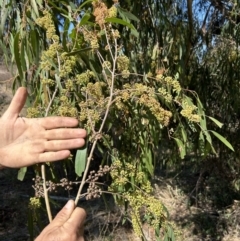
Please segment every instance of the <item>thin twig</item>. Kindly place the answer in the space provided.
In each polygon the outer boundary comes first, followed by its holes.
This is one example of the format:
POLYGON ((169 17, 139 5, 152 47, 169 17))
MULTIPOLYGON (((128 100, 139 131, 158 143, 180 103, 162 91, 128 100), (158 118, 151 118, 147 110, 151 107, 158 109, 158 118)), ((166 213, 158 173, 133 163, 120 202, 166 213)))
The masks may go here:
POLYGON ((52 217, 49 201, 48 194, 48 190, 46 186, 46 182, 45 169, 45 165, 41 165, 41 171, 43 182, 44 195, 45 203, 47 211, 49 222, 52 222, 52 217))
MULTIPOLYGON (((109 49, 109 51, 111 55, 112 59, 114 59, 113 54, 111 48, 111 44, 110 46, 109 40, 106 34, 106 38, 109 49)), ((106 29, 105 24, 104 26, 105 34, 107 32, 106 29)))
POLYGON ((46 109, 45 116, 46 118, 48 115, 48 113, 52 104, 57 92, 58 88, 58 87, 56 84, 55 90, 51 99, 46 109))

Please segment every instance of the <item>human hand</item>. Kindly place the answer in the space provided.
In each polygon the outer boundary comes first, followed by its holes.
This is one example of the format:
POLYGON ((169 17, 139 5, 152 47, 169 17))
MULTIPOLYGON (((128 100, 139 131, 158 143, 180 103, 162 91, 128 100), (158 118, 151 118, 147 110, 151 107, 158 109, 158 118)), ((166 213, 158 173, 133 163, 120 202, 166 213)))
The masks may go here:
POLYGON ((74 200, 70 200, 57 215, 53 221, 42 231, 35 241, 84 241, 83 235, 84 229, 83 231, 83 226, 86 215, 85 211, 81 208, 75 208, 74 200))
POLYGON ((17 168, 39 163, 55 161, 67 158, 70 154, 69 148, 70 149, 78 148, 84 145, 85 141, 86 133, 85 129, 69 128, 77 126, 78 122, 76 119, 68 117, 57 117, 35 118, 23 118, 18 116, 25 103, 27 96, 27 92, 26 88, 20 87, 17 91, 9 107, 0 120, 0 167, 8 167, 17 168))

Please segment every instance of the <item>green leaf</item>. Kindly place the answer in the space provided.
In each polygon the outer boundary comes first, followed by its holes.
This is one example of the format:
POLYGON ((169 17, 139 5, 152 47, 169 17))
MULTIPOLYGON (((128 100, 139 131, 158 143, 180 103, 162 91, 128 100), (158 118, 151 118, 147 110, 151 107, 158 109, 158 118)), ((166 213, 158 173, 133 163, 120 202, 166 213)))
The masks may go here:
POLYGON ((11 6, 7 6, 8 1, 4 0, 6 1, 2 1, 1 3, 1 7, 0 16, 1 17, 0 22, 0 38, 2 38, 2 35, 3 37, 5 31, 4 31, 7 18, 9 17, 8 15, 11 8, 9 7, 11 6))
POLYGON ((207 117, 213 121, 219 128, 222 128, 223 124, 223 123, 220 122, 216 119, 212 117, 208 116, 207 117))
POLYGON ((80 21, 79 25, 81 26, 87 23, 88 23, 88 21, 90 18, 90 14, 89 13, 85 13, 81 20, 80 21))
POLYGON ((123 25, 128 27, 132 30, 134 31, 132 33, 137 37, 138 37, 138 33, 134 26, 130 23, 127 22, 123 20, 118 18, 113 17, 111 18, 106 18, 105 21, 111 23, 115 23, 123 25))
POLYGON ((75 173, 80 177, 81 177, 83 172, 84 172, 86 166, 87 156, 87 145, 84 146, 86 147, 77 150, 76 156, 75 159, 75 173))
POLYGON ((61 13, 62 12, 67 15, 68 13, 68 11, 67 11, 63 8, 58 7, 55 3, 49 0, 48 1, 48 5, 52 7, 53 5, 53 9, 54 8, 60 12, 61 13))
POLYGON ((14 55, 16 63, 18 70, 21 80, 23 79, 23 73, 21 64, 19 47, 19 32, 15 35, 14 42, 14 55))
POLYGON ((234 149, 230 143, 221 135, 218 133, 214 131, 210 130, 209 132, 211 132, 222 142, 230 149, 233 151, 234 151, 234 149))
POLYGON ((82 9, 85 5, 92 2, 93 1, 95 0, 86 0, 88 1, 84 1, 78 8, 78 11, 82 9))
POLYGON ((37 65, 38 63, 40 58, 39 53, 39 39, 40 37, 37 31, 38 30, 31 30, 30 33, 31 39, 30 37, 31 41, 31 47, 35 56, 35 59, 37 65))
POLYGON ((87 47, 82 49, 74 51, 73 51, 69 53, 66 54, 66 56, 69 56, 78 54, 82 52, 85 52, 93 49, 91 47, 87 47))
POLYGON ((183 125, 181 125, 181 131, 184 143, 186 143, 187 139, 187 134, 183 125))
POLYGON ((174 138, 174 139, 176 142, 178 146, 180 154, 181 159, 185 159, 184 158, 186 154, 186 151, 185 146, 181 140, 177 138, 174 138))
POLYGON ((204 156, 206 154, 205 145, 205 139, 203 133, 203 131, 201 131, 199 135, 199 142, 198 147, 200 151, 201 156, 204 156))
POLYGON ((19 169, 17 179, 21 181, 24 179, 27 169, 27 167, 23 167, 19 169))
POLYGON ((131 13, 127 11, 126 11, 120 7, 118 6, 117 5, 117 9, 119 13, 121 16, 122 18, 123 16, 129 19, 130 20, 132 20, 138 22, 140 21, 136 16, 131 13))
POLYGON ((26 40, 27 39, 22 39, 21 44, 21 50, 20 54, 21 62, 21 67, 24 73, 26 71, 27 69, 25 58, 25 46, 28 46, 25 44, 26 40))
POLYGON ((143 157, 142 160, 145 165, 145 166, 150 174, 153 174, 154 169, 153 171, 152 157, 152 153, 150 149, 151 148, 145 148, 145 152, 143 157))
POLYGON ((32 8, 33 8, 37 18, 38 16, 39 18, 39 13, 37 4, 36 4, 35 0, 31 0, 31 2, 32 8))
POLYGON ((67 19, 72 22, 73 21, 75 20, 70 16, 66 14, 60 14, 63 16, 67 19))

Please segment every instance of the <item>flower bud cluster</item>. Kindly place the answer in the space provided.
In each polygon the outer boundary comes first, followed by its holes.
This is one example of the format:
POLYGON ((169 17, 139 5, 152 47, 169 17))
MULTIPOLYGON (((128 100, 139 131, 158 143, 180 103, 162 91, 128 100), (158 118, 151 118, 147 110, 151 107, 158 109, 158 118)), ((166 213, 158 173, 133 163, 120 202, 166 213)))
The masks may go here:
POLYGON ((29 203, 29 207, 32 211, 33 210, 37 209, 41 207, 41 203, 39 198, 35 197, 31 197, 29 201, 31 201, 29 203))
POLYGON ((129 69, 129 65, 130 61, 128 57, 124 55, 120 56, 117 59, 117 68, 120 73, 121 73, 123 78, 128 78, 130 74, 129 69))
POLYGON ((161 74, 159 74, 156 76, 156 80, 161 83, 169 87, 172 87, 173 92, 180 93, 181 89, 181 87, 179 81, 175 78, 170 77, 172 76, 165 76, 161 74))
POLYGON ((98 49, 99 47, 98 39, 98 35, 95 32, 87 30, 87 29, 83 27, 81 28, 80 29, 80 30, 82 33, 84 37, 84 40, 89 43, 90 47, 94 50, 94 49, 98 49))
POLYGON ((83 73, 76 75, 76 83, 81 86, 85 86, 89 83, 90 79, 95 79, 96 77, 93 71, 88 70, 83 73))
POLYGON ((117 39, 121 37, 119 32, 116 28, 115 30, 113 29, 112 28, 112 33, 111 34, 114 39, 117 39))
POLYGON ((189 121, 196 122, 200 122, 200 116, 198 114, 194 113, 197 109, 197 107, 193 104, 188 103, 190 102, 184 101, 183 100, 182 107, 183 108, 182 111, 179 113, 182 113, 180 114, 189 120, 189 121))
POLYGON ((128 202, 130 210, 130 214, 133 227, 135 234, 142 238, 142 225, 144 217, 148 216, 148 222, 152 227, 156 228, 160 226, 166 222, 165 212, 162 203, 152 195, 153 189, 150 183, 146 177, 144 172, 138 171, 136 166, 131 163, 123 163, 117 158, 112 164, 110 173, 112 178, 112 183, 110 187, 109 186, 109 191, 120 194, 123 198, 125 202, 128 202), (127 183, 131 183, 131 188, 127 188, 127 183), (123 179, 127 181, 122 182, 123 179), (134 178, 134 184, 132 179, 134 178))
POLYGON ((74 117, 76 118, 78 116, 78 112, 77 108, 73 106, 71 102, 69 97, 66 95, 61 95, 59 99, 60 100, 60 104, 59 105, 55 107, 54 114, 59 115, 57 116, 74 117))
POLYGON ((76 62, 76 57, 74 56, 67 56, 67 52, 66 54, 65 52, 60 55, 61 68, 60 66, 60 72, 59 76, 63 78, 63 77, 67 77, 72 71, 75 66, 76 62))
POLYGON ((164 88, 162 87, 158 89, 159 94, 163 97, 166 102, 171 103, 173 99, 172 95, 164 88))
POLYGON ((86 198, 87 200, 95 198, 99 198, 101 196, 102 192, 101 188, 99 188, 96 184, 100 177, 102 177, 106 174, 110 172, 111 168, 107 165, 106 164, 103 168, 100 164, 99 169, 97 172, 93 170, 94 171, 90 171, 90 173, 86 181, 87 182, 89 182, 89 186, 88 186, 86 198))
POLYGON ((107 10, 108 11, 107 16, 107 17, 112 18, 113 17, 117 17, 117 10, 116 6, 113 5, 112 7, 107 10))
POLYGON ((95 198, 99 198, 101 196, 102 192, 101 188, 98 187, 94 182, 90 182, 88 189, 87 188, 86 200, 89 200, 95 198))
MULTIPOLYGON (((117 96, 115 104, 117 108, 122 110, 124 107, 124 102, 129 101, 133 101, 139 104, 144 107, 151 112, 151 114, 155 117, 158 122, 165 126, 169 125, 170 118, 172 117, 172 113, 169 111, 164 109, 157 98, 158 93, 155 93, 155 89, 139 83, 136 83, 131 86, 128 84, 124 85, 124 90, 119 92, 118 98, 117 96)), ((170 98, 172 97, 166 93, 165 92, 165 97, 170 98)))
POLYGON ((109 61, 104 61, 102 64, 103 69, 109 69, 110 70, 112 66, 111 62, 109 61))
POLYGON ((55 81, 52 79, 43 78, 42 77, 41 82, 43 85, 54 86, 55 85, 55 81))
POLYGON ((27 113, 26 117, 29 118, 36 118, 40 116, 40 112, 38 108, 33 107, 29 107, 28 109, 27 107, 27 113))
POLYGON ((86 87, 82 87, 81 90, 86 93, 87 99, 78 103, 80 108, 80 113, 79 120, 84 124, 86 129, 87 128, 94 129, 96 123, 98 123, 101 119, 102 114, 105 113, 106 109, 107 98, 105 97, 106 83, 104 82, 98 81, 94 83, 90 82, 89 82, 86 87))
POLYGON ((59 42, 59 37, 60 36, 56 35, 56 31, 52 18, 51 14, 46 10, 44 10, 43 13, 43 17, 36 19, 36 24, 45 29, 46 31, 47 39, 52 39, 56 41, 57 42, 59 42))
MULTIPOLYGON (((68 181, 68 179, 66 178, 62 178, 59 183, 55 183, 51 181, 47 181, 45 182, 46 186, 48 192, 57 192, 57 189, 60 187, 64 188, 66 190, 71 190, 73 185, 75 185, 79 183, 77 182, 68 181)), ((36 176, 36 178, 33 178, 34 184, 32 187, 34 188, 35 192, 35 197, 38 198, 42 197, 44 198, 43 180, 40 176, 39 176, 36 176)))
POLYGON ((92 2, 93 7, 94 11, 93 9, 93 14, 95 17, 95 22, 101 27, 99 28, 103 28, 103 27, 105 23, 105 18, 108 17, 109 13, 107 6, 100 0, 97 0, 92 2))

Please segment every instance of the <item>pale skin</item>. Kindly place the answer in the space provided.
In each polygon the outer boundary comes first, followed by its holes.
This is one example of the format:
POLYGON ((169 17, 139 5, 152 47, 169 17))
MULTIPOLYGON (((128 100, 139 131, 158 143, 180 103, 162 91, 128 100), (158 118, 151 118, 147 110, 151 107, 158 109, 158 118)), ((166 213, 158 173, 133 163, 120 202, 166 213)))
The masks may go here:
MULTIPOLYGON (((73 149, 81 147, 85 144, 86 131, 83 129, 75 128, 79 122, 74 118, 62 117, 30 118, 25 118, 18 116, 24 106, 27 96, 27 92, 26 88, 21 87, 16 92, 8 109, 0 119, 0 169, 7 167, 12 168, 18 168, 46 162, 51 162, 67 158, 70 154, 70 149, 73 149)), ((75 206, 73 201, 71 199, 54 219, 42 232, 37 238, 36 241, 83 241, 83 225, 86 214, 84 210, 75 206)))

